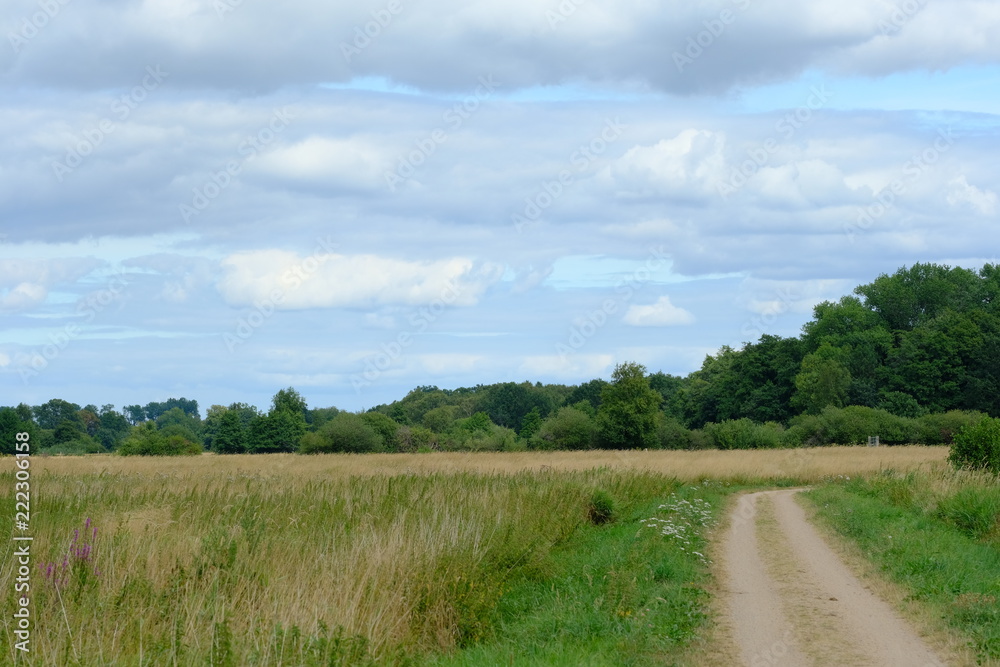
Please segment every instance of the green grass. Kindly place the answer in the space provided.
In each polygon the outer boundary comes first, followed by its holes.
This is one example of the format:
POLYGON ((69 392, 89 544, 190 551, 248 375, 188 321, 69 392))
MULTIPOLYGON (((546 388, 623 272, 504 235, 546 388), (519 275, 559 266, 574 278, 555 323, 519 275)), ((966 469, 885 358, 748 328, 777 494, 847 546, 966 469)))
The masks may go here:
POLYGON ((704 514, 687 522, 676 512, 660 509, 667 497, 705 500, 715 517, 725 494, 716 484, 685 488, 673 483, 656 491, 657 500, 648 499, 630 503, 631 507, 613 523, 582 528, 565 543, 552 551, 545 576, 521 577, 501 599, 494 613, 495 637, 447 656, 428 659, 427 664, 442 667, 493 665, 671 665, 686 645, 702 631, 707 618, 708 595, 703 587, 708 578, 706 562, 698 552, 706 549, 702 532, 707 522, 704 514), (657 517, 673 528, 682 523, 693 527, 689 545, 660 533, 661 524, 647 525, 641 521, 657 517))
POLYGON ((965 637, 980 660, 1000 660, 1000 533, 997 529, 1000 522, 1000 492, 996 477, 957 472, 934 475, 914 473, 902 475, 887 470, 881 474, 821 486, 805 494, 818 507, 818 515, 836 530, 851 540, 891 579, 904 586, 915 600, 927 605, 952 628, 965 637))

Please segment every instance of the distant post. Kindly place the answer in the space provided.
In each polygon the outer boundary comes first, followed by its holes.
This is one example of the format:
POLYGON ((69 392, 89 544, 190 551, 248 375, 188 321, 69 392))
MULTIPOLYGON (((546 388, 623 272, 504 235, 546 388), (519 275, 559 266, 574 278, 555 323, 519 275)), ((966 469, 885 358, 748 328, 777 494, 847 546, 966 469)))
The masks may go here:
POLYGON ((868 436, 868 447, 876 447, 880 446, 880 441, 879 436, 868 436))

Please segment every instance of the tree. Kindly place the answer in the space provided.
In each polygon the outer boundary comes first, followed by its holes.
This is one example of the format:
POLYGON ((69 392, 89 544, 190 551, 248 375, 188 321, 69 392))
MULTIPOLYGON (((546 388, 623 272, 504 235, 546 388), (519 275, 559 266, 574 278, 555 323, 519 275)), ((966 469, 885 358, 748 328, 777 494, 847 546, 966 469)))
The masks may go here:
POLYGON ((289 452, 295 451, 302 436, 307 431, 304 417, 282 410, 264 415, 258 415, 250 423, 247 441, 249 453, 266 453, 289 452))
POLYGON ((597 439, 596 423, 586 412, 573 407, 565 406, 560 408, 540 425, 537 435, 531 441, 531 447, 535 449, 559 449, 580 450, 591 449, 596 445, 597 439))
POLYGON ((793 401, 808 414, 819 414, 826 406, 843 407, 851 381, 850 373, 838 360, 838 351, 828 344, 824 344, 815 352, 806 356, 803 360, 800 373, 795 377, 796 394, 793 401))
POLYGON ((600 442, 602 446, 613 449, 644 448, 655 448, 657 444, 657 425, 660 405, 662 398, 659 393, 651 388, 645 367, 637 363, 628 362, 617 365, 612 375, 612 382, 603 392, 597 421, 600 442))
POLYGON ((166 435, 179 435, 190 441, 201 442, 201 422, 199 417, 188 414, 179 407, 172 407, 155 419, 157 426, 166 435))
POLYGON ((542 417, 537 407, 535 407, 523 418, 521 429, 518 436, 524 440, 530 440, 533 435, 537 433, 542 424, 542 417))
POLYGON ((399 450, 399 446, 398 435, 399 425, 386 415, 378 412, 368 412, 361 415, 362 420, 372 429, 382 437, 383 443, 386 450, 394 452, 399 450))
POLYGON ((25 432, 24 424, 19 417, 15 409, 8 407, 0 408, 0 454, 16 454, 16 435, 21 432, 25 432))
POLYGON ((248 445, 248 432, 242 421, 240 413, 236 410, 224 409, 218 420, 218 426, 211 444, 212 450, 220 454, 237 454, 246 452, 248 445))
POLYGON ((292 387, 280 390, 272 397, 271 413, 284 412, 297 416, 301 416, 303 423, 307 421, 308 408, 305 399, 292 387))
POLYGON ((144 421, 145 421, 145 408, 137 404, 124 406, 123 410, 126 418, 132 426, 144 421))
POLYGON ((62 422, 68 420, 76 422, 80 421, 79 413, 81 409, 79 405, 60 399, 52 399, 42 405, 33 408, 34 415, 36 423, 43 429, 54 429, 62 422))

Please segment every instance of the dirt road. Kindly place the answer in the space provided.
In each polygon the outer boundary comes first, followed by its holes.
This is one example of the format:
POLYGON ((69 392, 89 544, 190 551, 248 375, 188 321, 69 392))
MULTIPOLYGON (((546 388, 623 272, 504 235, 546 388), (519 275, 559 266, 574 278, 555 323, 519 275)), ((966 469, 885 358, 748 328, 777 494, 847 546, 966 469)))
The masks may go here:
POLYGON ((805 512, 794 500, 795 489, 747 494, 740 498, 720 553, 725 604, 725 622, 741 664, 753 667, 867 665, 882 667, 934 667, 946 665, 887 603, 876 597, 854 576, 806 518, 805 512))

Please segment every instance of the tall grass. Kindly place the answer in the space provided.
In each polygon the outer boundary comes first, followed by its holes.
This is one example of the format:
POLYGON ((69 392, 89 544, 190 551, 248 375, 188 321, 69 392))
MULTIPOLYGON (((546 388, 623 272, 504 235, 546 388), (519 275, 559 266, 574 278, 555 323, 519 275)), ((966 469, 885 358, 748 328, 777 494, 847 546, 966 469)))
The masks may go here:
MULTIPOLYGON (((171 472, 173 462, 69 473, 57 460, 38 461, 33 479, 35 493, 33 530, 36 566, 63 561, 75 533, 87 519, 99 530, 87 556, 88 577, 55 582, 39 567, 33 574, 33 611, 40 623, 30 664, 294 664, 363 663, 366 658, 401 663, 428 652, 445 652, 480 642, 492 633, 494 608, 510 585, 550 568, 552 551, 590 521, 593 497, 605 493, 614 498, 617 514, 666 495, 677 484, 660 475, 597 470, 570 473, 349 475, 333 476, 269 473, 244 461, 244 471, 216 470, 217 456, 200 469, 171 472)), ((0 568, 0 588, 12 589, 12 558, 9 545, 0 568)), ((4 596, 0 612, 8 619, 13 612, 12 596, 4 596)), ((13 474, 0 474, 0 486, 13 489, 13 474)))

